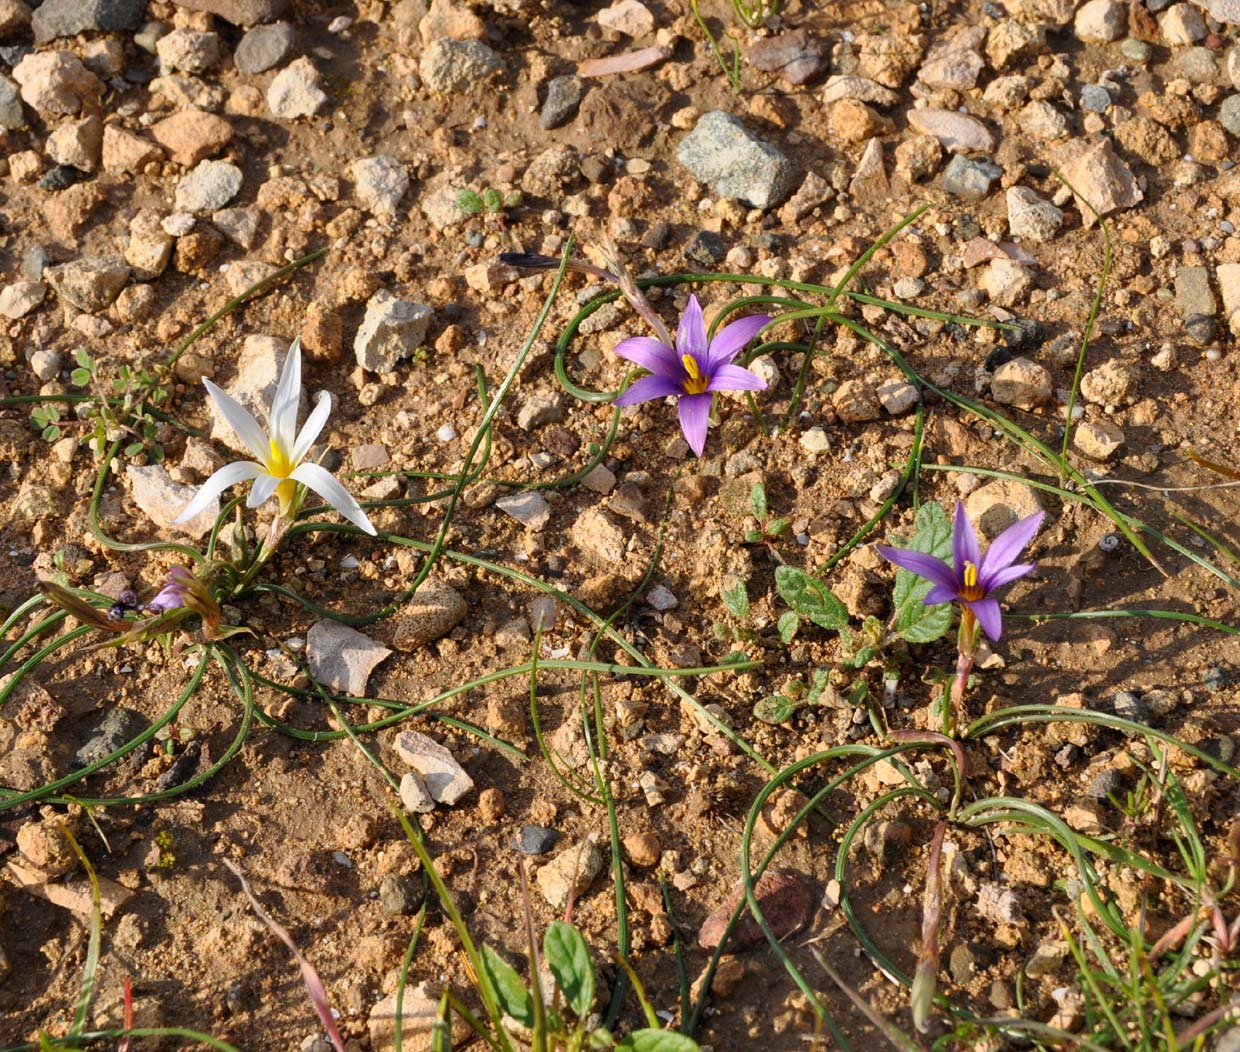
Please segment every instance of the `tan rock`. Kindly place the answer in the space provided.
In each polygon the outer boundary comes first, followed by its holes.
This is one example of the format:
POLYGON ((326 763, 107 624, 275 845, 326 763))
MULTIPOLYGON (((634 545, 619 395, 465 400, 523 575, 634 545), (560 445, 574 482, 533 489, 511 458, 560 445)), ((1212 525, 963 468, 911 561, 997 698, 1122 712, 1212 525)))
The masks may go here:
POLYGON ((197 109, 188 109, 161 120, 152 127, 151 132, 156 141, 168 151, 174 161, 189 168, 202 160, 218 153, 231 142, 234 133, 231 125, 225 118, 197 109))

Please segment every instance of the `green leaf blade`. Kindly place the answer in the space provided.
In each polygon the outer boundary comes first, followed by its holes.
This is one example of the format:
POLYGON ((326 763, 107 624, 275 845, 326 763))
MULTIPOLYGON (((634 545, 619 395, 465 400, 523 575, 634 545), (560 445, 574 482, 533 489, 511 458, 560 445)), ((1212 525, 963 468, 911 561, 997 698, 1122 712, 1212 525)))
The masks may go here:
POLYGON ((483 968, 495 992, 500 1007, 505 1014, 528 1028, 534 1024, 534 1009, 531 996, 519 974, 489 946, 483 944, 481 954, 483 968))
POLYGON ((630 1033, 616 1045, 617 1052, 699 1052, 699 1045, 690 1038, 675 1031, 651 1029, 647 1028, 630 1033))
POLYGON ((820 627, 837 630, 847 627, 849 619, 849 612, 845 604, 817 579, 797 568, 785 565, 776 569, 776 585, 780 595, 795 612, 807 618, 820 627))
MULTIPOLYGON (((952 619, 951 604, 925 605, 923 601, 933 587, 932 583, 901 567, 897 571, 893 594, 896 631, 910 643, 929 643, 943 637, 950 628, 952 619)), ((952 559, 952 526, 944 509, 938 503, 928 502, 919 509, 916 518, 913 538, 906 547, 932 555, 947 562, 952 559)))
POLYGON ((544 937, 544 953, 549 967, 569 1006, 580 1020, 587 1017, 593 1004, 595 992, 595 980, 593 964, 585 940, 573 926, 562 921, 556 921, 549 926, 544 937))

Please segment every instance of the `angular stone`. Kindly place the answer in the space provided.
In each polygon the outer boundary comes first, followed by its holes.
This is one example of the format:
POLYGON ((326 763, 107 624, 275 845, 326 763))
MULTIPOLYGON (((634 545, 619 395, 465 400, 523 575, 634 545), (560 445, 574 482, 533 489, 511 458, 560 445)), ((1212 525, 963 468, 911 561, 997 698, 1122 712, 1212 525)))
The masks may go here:
POLYGON ((849 193, 857 202, 865 204, 876 204, 887 199, 890 193, 890 183, 886 172, 881 138, 874 137, 867 143, 849 185, 849 193))
POLYGON ((160 214, 152 209, 140 209, 134 216, 129 225, 129 241, 125 250, 125 260, 133 269, 134 277, 140 281, 152 280, 162 274, 170 261, 175 241, 163 228, 160 214))
POLYGON ((393 645, 400 651, 411 651, 445 635, 459 624, 468 610, 467 602, 453 587, 438 578, 430 575, 418 588, 409 602, 403 606, 394 619, 393 645))
POLYGON ((175 0, 178 6, 215 15, 234 25, 243 26, 252 26, 262 23, 274 21, 285 11, 288 5, 288 0, 175 0))
POLYGON ((1018 357, 1001 365, 994 373, 991 383, 992 397, 998 402, 1028 410, 1049 402, 1053 394, 1053 381, 1051 375, 1043 366, 1024 357, 1018 357))
POLYGON ((424 44, 428 45, 437 39, 444 38, 456 40, 484 39, 486 35, 486 23, 473 12, 464 0, 434 0, 429 10, 418 23, 418 31, 424 44))
POLYGON ((392 156, 379 155, 374 157, 359 159, 353 162, 351 172, 355 183, 357 198, 365 208, 376 215, 393 216, 401 199, 410 185, 410 177, 404 166, 392 156))
POLYGON ((1011 235, 1032 243, 1040 244, 1052 240, 1062 225, 1064 217, 1062 210, 1043 198, 1035 191, 1027 187, 1015 186, 1008 189, 1006 196, 1009 228, 1011 235))
POLYGON ((189 212, 214 211, 221 209, 231 201, 240 190, 243 179, 241 169, 226 161, 202 160, 180 180, 176 188, 175 199, 177 211, 189 212))
POLYGON ((0 290, 0 314, 11 320, 17 320, 25 316, 41 304, 46 296, 48 286, 39 280, 13 283, 0 290))
POLYGON ((419 63, 419 71, 422 81, 433 91, 444 94, 469 92, 504 69, 503 61, 490 47, 478 40, 464 40, 438 39, 425 48, 419 63))
POLYGON ((710 185, 716 194, 764 209, 778 205, 792 190, 793 168, 791 162, 773 147, 752 135, 739 120, 724 111, 711 111, 701 117, 693 130, 681 142, 677 151, 678 159, 698 181, 710 185))
POLYGON ((604 858, 603 853, 593 841, 588 838, 566 848, 539 870, 536 880, 540 890, 551 907, 556 910, 562 910, 586 892, 603 868, 604 858))
POLYGON ((369 676, 375 667, 388 657, 392 651, 352 628, 334 621, 324 620, 312 626, 306 635, 306 656, 311 675, 330 689, 357 697, 364 697, 369 676))
POLYGON ((569 537, 572 544, 589 559, 602 568, 615 569, 622 565, 627 543, 625 531, 615 524, 601 508, 591 507, 581 511, 570 530, 569 537))
POLYGON ((103 127, 102 148, 102 166, 106 172, 114 174, 120 173, 141 174, 148 164, 159 162, 163 157, 163 150, 143 137, 113 124, 108 124, 103 127))
POLYGON ((1104 136, 1091 144, 1080 140, 1072 140, 1057 149, 1052 156, 1052 161, 1060 168, 1066 181, 1074 188, 1084 227, 1090 228, 1096 221, 1090 206, 1103 216, 1134 206, 1143 200, 1145 194, 1137 185, 1131 171, 1115 153, 1111 139, 1104 136))
POLYGON ((950 152, 974 152, 991 153, 995 146, 995 139, 993 134, 982 121, 968 115, 949 110, 935 109, 910 109, 907 114, 909 125, 916 130, 933 136, 950 152))
POLYGON ((1216 300, 1210 285, 1207 267, 1202 266, 1181 266, 1176 269, 1175 280, 1175 300, 1177 309, 1184 319, 1195 315, 1216 316, 1218 308, 1216 300))
POLYGON ((368 300, 365 316, 354 340, 354 352, 359 365, 370 372, 381 373, 391 372, 399 361, 410 356, 424 341, 433 313, 429 306, 398 299, 385 289, 381 289, 368 300))
POLYGON ((1115 0, 1089 0, 1076 11, 1074 23, 1074 32, 1078 40, 1084 43, 1110 43, 1120 39, 1127 33, 1128 17, 1124 5, 1115 0))
POLYGON ((577 112, 584 93, 585 83, 581 78, 573 75, 565 75, 552 78, 547 84, 547 91, 540 118, 540 124, 543 129, 550 130, 566 124, 577 112))
POLYGON ((534 531, 542 531, 550 521, 551 507, 541 493, 534 491, 525 491, 504 496, 495 501, 495 506, 511 517, 534 531))
POLYGON ((878 419, 881 414, 881 407, 873 385, 861 380, 848 380, 841 384, 832 395, 832 404, 841 421, 845 423, 862 423, 878 419))
POLYGON ((985 26, 971 25, 959 30, 949 39, 932 48, 918 72, 918 79, 932 89, 947 89, 963 91, 974 87, 986 64, 978 50, 986 36, 985 26))
POLYGON ((197 540, 211 532, 219 512, 218 498, 196 516, 185 523, 173 524, 175 520, 196 495, 198 488, 173 481, 163 465, 136 466, 126 465, 126 475, 129 481, 133 499, 139 508, 157 527, 173 529, 197 540))
POLYGON ((16 130, 26 126, 26 117, 21 105, 20 90, 16 84, 6 76, 0 74, 0 130, 16 130))
POLYGON ((21 98, 42 116, 73 115, 81 111, 84 106, 94 104, 105 91, 102 81, 87 69, 72 52, 60 50, 27 54, 13 69, 13 78, 21 87, 21 98))
MULTIPOLYGON (((755 896, 767 924, 777 939, 784 940, 804 928, 813 917, 815 906, 813 889, 803 876, 789 871, 773 870, 767 872, 755 883, 755 896)), ((710 913, 699 930, 698 943, 704 950, 715 950, 721 943, 733 912, 746 899, 744 885, 738 882, 725 901, 710 913)), ((766 937, 747 906, 728 940, 725 953, 741 953, 767 946, 766 937)))
POLYGON ((1125 443, 1125 433, 1117 426, 1105 421, 1085 421, 1077 424, 1073 434, 1073 446, 1085 456, 1098 461, 1109 460, 1125 443))
MULTIPOLYGON (((433 1047, 439 1014, 440 992, 426 981, 405 988, 400 1002, 403 1052, 422 1052, 433 1047)), ((395 1052, 395 1023, 397 1016, 398 990, 392 993, 373 1006, 368 1017, 368 1026, 371 1052, 395 1052)), ((462 1046, 473 1032, 459 1013, 450 1011, 451 1047, 462 1046)))
POLYGON ((964 503, 969 518, 984 537, 991 540, 1014 522, 1043 510, 1037 492, 1026 484, 1001 480, 996 480, 979 488, 967 496, 964 503))
POLYGON ((1117 406, 1129 404, 1135 401, 1139 388, 1139 377, 1132 367, 1115 360, 1110 360, 1084 374, 1081 379, 1081 394, 1087 401, 1104 406, 1117 406))
POLYGON ((898 93, 875 82, 862 77, 847 75, 833 75, 827 81, 821 97, 823 104, 828 105, 843 99, 852 99, 884 108, 894 106, 899 100, 898 93))
POLYGON ((139 28, 146 16, 147 0, 45 0, 38 7, 30 21, 36 44, 41 45, 58 38, 76 36, 83 32, 133 31, 139 28))
POLYGON ((160 68, 163 73, 181 72, 195 75, 205 73, 217 65, 220 59, 220 43, 218 34, 211 32, 201 32, 185 28, 177 28, 158 39, 156 50, 160 60, 160 68))
POLYGON ((986 293, 990 301, 1004 307, 1011 307, 1017 304, 1033 284, 1033 276, 1029 268, 1010 258, 1003 256, 991 261, 983 274, 979 284, 986 293))
POLYGON ((268 106, 273 116, 283 120, 291 120, 303 117, 312 117, 329 104, 330 100, 322 88, 322 78, 309 58, 302 56, 277 73, 267 91, 268 106))
POLYGON ((234 135, 232 125, 224 118, 201 110, 187 109, 157 122, 151 129, 151 133, 156 141, 167 150, 174 161, 186 167, 190 167, 207 157, 219 152, 231 142, 234 135))
POLYGON ((59 165, 67 165, 84 172, 94 172, 99 166, 102 144, 103 126, 99 116, 91 115, 78 120, 68 120, 59 125, 47 139, 46 148, 49 157, 59 165))
POLYGON ((654 16, 648 8, 638 0, 615 0, 612 4, 598 13, 597 20, 600 26, 633 38, 641 37, 653 32, 655 24, 654 16))
POLYGON ((915 406, 919 399, 919 392, 913 384, 903 380, 892 380, 878 386, 876 393, 880 403, 887 413, 894 416, 904 413, 915 406))
POLYGON ((399 756, 421 777, 434 801, 450 806, 456 803, 474 787, 473 781, 447 748, 427 736, 415 731, 403 731, 396 738, 394 746, 399 756))
POLYGON ((989 193, 992 185, 1002 174, 1002 168, 992 163, 972 160, 958 154, 953 157, 944 171, 942 179, 943 189, 948 193, 966 200, 979 201, 985 198, 989 193))
POLYGON ((245 207, 220 209, 212 214, 212 224, 229 239, 245 249, 250 250, 258 243, 258 236, 263 216, 257 208, 245 207))
POLYGON ((113 303, 129 278, 130 270, 121 260, 114 258, 83 257, 77 260, 44 269, 43 275, 60 299, 79 310, 92 314, 103 312, 113 303))
POLYGON ((403 806, 408 813, 428 813, 434 809, 435 801, 421 776, 416 772, 411 771, 403 774, 399 786, 399 795, 403 806))
POLYGON ((760 39, 750 46, 746 54, 747 62, 756 69, 777 74, 791 84, 800 85, 808 82, 824 73, 829 65, 828 53, 820 41, 802 28, 774 36, 760 39))

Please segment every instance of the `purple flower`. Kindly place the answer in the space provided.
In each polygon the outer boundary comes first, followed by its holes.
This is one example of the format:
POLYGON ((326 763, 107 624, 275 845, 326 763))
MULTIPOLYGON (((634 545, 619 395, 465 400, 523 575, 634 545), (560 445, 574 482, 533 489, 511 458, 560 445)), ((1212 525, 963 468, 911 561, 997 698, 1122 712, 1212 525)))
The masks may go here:
POLYGON ((916 550, 876 546, 876 550, 889 561, 921 577, 934 585, 923 601, 926 606, 958 601, 972 614, 992 641, 998 641, 1002 632, 1002 615, 999 603, 990 596, 995 590, 1030 573, 1035 563, 1014 563, 1040 527, 1044 514, 1039 512, 1014 523, 997 536, 982 559, 976 535, 962 503, 957 502, 952 541, 954 567, 933 556, 916 550))
POLYGON ((146 604, 146 610, 152 613, 161 614, 173 609, 177 609, 186 605, 186 599, 192 597, 196 580, 191 572, 180 566, 173 566, 167 573, 165 586, 146 604))
POLYGON ((691 296, 676 333, 675 348, 649 337, 633 337, 618 344, 614 351, 621 357, 646 369, 650 374, 637 380, 616 398, 615 405, 626 406, 670 396, 677 397, 680 422, 686 441, 699 457, 705 446, 713 394, 717 391, 766 389, 767 383, 750 371, 732 363, 739 353, 771 319, 765 315, 746 316, 725 326, 708 342, 703 313, 696 296, 691 296))

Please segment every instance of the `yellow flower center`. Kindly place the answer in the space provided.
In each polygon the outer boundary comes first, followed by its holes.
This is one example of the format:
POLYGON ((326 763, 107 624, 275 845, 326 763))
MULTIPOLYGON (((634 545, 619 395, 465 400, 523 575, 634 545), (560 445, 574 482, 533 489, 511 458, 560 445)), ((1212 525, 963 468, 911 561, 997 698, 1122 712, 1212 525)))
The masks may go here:
POLYGON ((282 448, 276 440, 272 439, 270 443, 270 453, 267 466, 271 475, 280 478, 287 478, 294 467, 282 448))
POLYGON ((978 568, 970 561, 966 561, 963 576, 963 586, 961 590, 961 598, 970 601, 979 601, 985 598, 985 590, 978 584, 978 568))
POLYGON ((682 357, 682 362, 688 375, 683 382, 685 393, 691 395, 698 395, 706 392, 709 381, 703 374, 695 358, 690 354, 685 353, 682 357))

